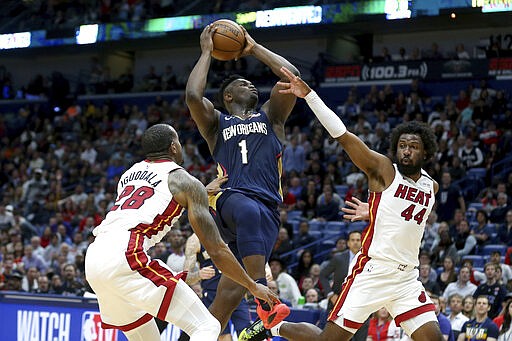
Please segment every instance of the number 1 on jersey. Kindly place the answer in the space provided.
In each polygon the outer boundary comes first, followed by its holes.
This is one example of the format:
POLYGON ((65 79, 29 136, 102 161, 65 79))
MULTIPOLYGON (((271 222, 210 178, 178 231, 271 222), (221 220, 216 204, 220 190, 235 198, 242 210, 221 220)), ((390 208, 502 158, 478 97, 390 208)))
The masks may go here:
POLYGON ((246 140, 243 140, 239 142, 240 150, 242 158, 242 164, 247 164, 248 162, 248 152, 246 142, 246 140))

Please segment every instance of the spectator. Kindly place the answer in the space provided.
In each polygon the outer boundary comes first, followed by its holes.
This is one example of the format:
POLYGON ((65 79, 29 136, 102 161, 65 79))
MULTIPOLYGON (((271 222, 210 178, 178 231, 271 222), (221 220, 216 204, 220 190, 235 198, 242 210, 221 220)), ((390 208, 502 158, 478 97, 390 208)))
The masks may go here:
POLYGON ((30 209, 30 206, 37 200, 40 204, 44 204, 46 197, 49 192, 49 186, 47 181, 43 177, 43 170, 40 168, 36 168, 33 173, 33 176, 22 185, 23 194, 22 195, 21 202, 26 205, 27 209, 30 209))
POLYGON ((170 244, 169 249, 169 255, 165 263, 176 273, 183 271, 184 264, 185 260, 185 256, 184 249, 186 240, 183 237, 181 230, 177 229, 171 229, 167 236, 170 244))
POLYGON ((12 205, 8 205, 6 206, 0 203, 0 230, 8 231, 10 228, 14 227, 15 223, 13 216, 13 207, 12 205))
MULTIPOLYGON (((278 237, 275 244, 274 245, 273 249, 273 253, 279 257, 281 257, 283 254, 293 250, 293 245, 290 239, 289 238, 287 230, 284 228, 280 228, 279 230, 278 237)), ((283 258, 284 261, 288 261, 290 260, 290 256, 283 258)))
POLYGON ((479 296, 476 298, 475 309, 475 318, 465 322, 458 337, 458 341, 470 340, 475 341, 479 339, 482 335, 486 335, 486 341, 496 341, 499 333, 498 327, 496 325, 488 315, 490 304, 487 296, 479 296))
POLYGON ((283 164, 285 172, 290 172, 294 171, 300 174, 306 169, 306 159, 304 147, 298 143, 298 139, 297 136, 293 135, 290 140, 290 144, 285 147, 283 154, 283 164))
POLYGON ((63 278, 62 287, 62 295, 70 296, 83 296, 85 289, 84 285, 81 279, 77 275, 77 270, 75 265, 68 263, 62 269, 62 280, 63 278))
POLYGON ((38 287, 35 293, 42 294, 49 294, 50 288, 50 283, 48 277, 45 275, 39 275, 39 276, 37 279, 37 285, 38 287))
POLYGON ((332 189, 326 189, 323 193, 323 199, 321 199, 319 203, 317 200, 316 212, 314 220, 323 222, 328 221, 334 221, 339 219, 339 207, 340 203, 335 200, 334 195, 332 189))
POLYGON ((470 282, 470 273, 471 271, 469 267, 463 265, 460 269, 459 272, 457 281, 449 283, 444 290, 443 297, 449 302, 450 297, 455 294, 457 294, 463 297, 473 294, 477 288, 477 286, 470 282))
POLYGON ((465 44, 460 43, 456 45, 456 59, 461 60, 471 59, 469 53, 465 50, 464 45, 465 44))
POLYGON ((368 336, 367 340, 371 340, 375 341, 380 340, 386 340, 388 336, 388 331, 392 318, 385 307, 381 308, 370 318, 368 330, 368 336))
MULTIPOLYGON (((22 259, 25 269, 34 268, 39 272, 45 273, 47 268, 47 265, 42 256, 33 253, 33 245, 29 244, 24 246, 24 255, 22 259)), ((25 290, 28 291, 30 290, 25 290)))
POLYGON ((304 249, 306 250, 303 250, 299 257, 297 266, 294 271, 293 276, 296 280, 300 282, 304 277, 309 276, 310 269, 311 267, 314 263, 313 257, 313 253, 308 249, 304 249))
POLYGON ((450 321, 455 341, 456 341, 461 330, 464 323, 470 319, 462 313, 462 306, 463 296, 457 292, 453 294, 449 295, 448 301, 450 308, 450 313, 448 317, 450 321))
POLYGON ((281 209, 279 210, 280 216, 280 223, 279 228, 284 228, 287 230, 288 234, 290 237, 294 235, 293 226, 289 221, 288 223, 288 211, 285 209, 281 209))
POLYGON ((455 245, 457 249, 457 253, 460 259, 467 255, 472 254, 474 250, 477 243, 475 236, 471 234, 469 223, 464 219, 458 223, 456 227, 457 231, 455 238, 455 245))
POLYGON ((352 260, 361 247, 361 233, 358 231, 351 231, 348 236, 347 243, 348 249, 337 253, 330 260, 323 268, 320 273, 320 281, 324 290, 325 296, 329 295, 331 290, 337 297, 341 292, 341 286, 346 277, 351 271, 352 265, 353 267, 352 260), (332 285, 329 284, 329 279, 332 274, 333 276, 332 281, 332 285))
POLYGON ((433 266, 437 267, 444 266, 444 259, 447 257, 451 258, 452 262, 457 263, 458 261, 457 250, 453 241, 449 233, 449 229, 448 225, 444 222, 442 222, 438 230, 439 238, 435 240, 432 248, 433 266))
POLYGON ((512 300, 509 300, 505 307, 505 311, 503 317, 504 322, 501 326, 498 338, 498 341, 505 341, 509 340, 512 336, 511 321, 512 317, 512 300))
POLYGON ((293 307, 297 307, 299 298, 301 294, 299 289, 297 283, 293 277, 288 274, 285 270, 285 264, 281 258, 274 256, 270 258, 269 263, 271 269, 272 275, 278 286, 280 295, 279 298, 291 302, 293 307))
POLYGON ((298 234, 294 237, 293 242, 293 247, 296 248, 300 248, 305 246, 315 241, 317 239, 309 233, 309 225, 308 221, 304 220, 299 223, 299 229, 298 234))
POLYGON ((455 262, 453 258, 449 256, 445 256, 443 260, 443 268, 442 272, 438 274, 437 282, 439 285, 442 291, 444 291, 449 284, 456 281, 457 279, 457 275, 455 269, 455 262))
POLYGON ((512 271, 509 265, 505 264, 501 262, 501 254, 499 251, 495 250, 490 253, 489 263, 490 262, 491 262, 496 264, 500 266, 502 275, 501 279, 505 285, 509 282, 508 281, 512 280, 512 271))
POLYGON ((321 309, 319 303, 319 294, 318 289, 313 288, 309 288, 305 293, 305 303, 302 309, 317 310, 321 309))
POLYGON ((498 240, 507 245, 510 245, 512 242, 512 210, 508 210, 505 216, 505 219, 504 223, 500 224, 498 228, 498 240))
POLYGON ((436 196, 436 206, 437 204, 436 212, 438 215, 438 220, 441 221, 451 222, 453 219, 453 212, 457 209, 461 209, 464 214, 466 209, 464 198, 462 192, 458 186, 452 184, 451 176, 448 171, 444 171, 442 175, 441 181, 441 185, 438 192, 436 196))
POLYGON ((465 141, 464 145, 458 152, 458 156, 461 160, 462 164, 468 169, 472 168, 483 167, 483 154, 480 148, 474 145, 474 142, 472 138, 468 136, 465 141))
MULTIPOLYGON (((510 304, 512 301, 512 294, 510 291, 505 297, 505 299, 502 304, 502 308, 499 314, 496 318, 493 319, 493 322, 499 327, 501 332, 502 331, 502 327, 505 321, 505 319, 508 314, 508 320, 510 324, 510 313, 509 308, 510 310, 510 304)), ((508 329, 505 325, 503 329, 508 329)))
POLYGON ((511 207, 508 203, 508 195, 502 192, 497 194, 497 206, 491 210, 489 217, 490 221, 493 223, 499 224, 503 224, 505 222, 505 218, 507 213, 511 208, 511 207))
POLYGON ((482 246, 490 242, 490 240, 492 233, 492 229, 488 222, 488 217, 487 213, 483 210, 478 210, 476 214, 476 218, 477 224, 472 228, 471 233, 476 239, 479 246, 482 246))
POLYGON ((426 223, 423 237, 421 247, 422 250, 430 250, 438 234, 438 230, 439 224, 437 221, 438 216, 436 212, 432 210, 428 217, 426 223))
POLYGON ((430 295, 430 297, 435 305, 436 309, 437 310, 435 310, 439 325, 440 325, 441 332, 445 340, 450 341, 455 341, 450 321, 442 312, 441 309, 441 301, 439 296, 435 295, 430 295))
POLYGON ((431 268, 430 264, 423 264, 419 266, 419 279, 422 283, 425 289, 435 295, 439 295, 441 294, 441 290, 438 282, 430 280, 429 276, 430 274, 431 268))
POLYGON ((22 288, 22 283, 23 277, 22 273, 17 270, 15 270, 9 275, 5 276, 6 280, 4 290, 22 292, 26 291, 22 288))
POLYGON ((462 313, 469 319, 473 319, 475 316, 474 306, 475 304, 475 300, 473 297, 473 295, 468 295, 464 297, 463 302, 463 308, 462 313))
POLYGON ((39 288, 38 287, 38 283, 37 279, 39 275, 39 273, 36 267, 26 267, 26 273, 22 280, 22 287, 23 291, 27 292, 34 293, 38 292, 39 288))
POLYGON ((281 303, 283 303, 290 307, 292 306, 291 302, 285 299, 280 297, 280 293, 276 282, 275 280, 271 280, 267 282, 267 287, 275 293, 280 299, 281 303))
POLYGON ((475 299, 482 295, 487 296, 490 309, 488 314, 491 319, 497 316, 501 308, 502 301, 503 301, 507 292, 506 288, 501 284, 498 283, 496 279, 496 268, 500 266, 496 264, 488 262, 485 266, 484 270, 486 277, 486 282, 478 286, 473 295, 475 299))

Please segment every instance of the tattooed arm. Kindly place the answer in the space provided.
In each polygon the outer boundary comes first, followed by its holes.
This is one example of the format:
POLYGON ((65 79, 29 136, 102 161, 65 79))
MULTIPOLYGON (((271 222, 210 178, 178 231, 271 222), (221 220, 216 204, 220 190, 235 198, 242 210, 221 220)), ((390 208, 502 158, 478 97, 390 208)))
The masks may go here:
POLYGON ((205 187, 195 178, 188 174, 185 170, 179 169, 170 174, 168 180, 169 189, 177 203, 188 209, 188 218, 191 225, 199 240, 205 248, 213 261, 220 271, 234 281, 245 287, 255 296, 271 304, 277 300, 277 296, 265 286, 258 284, 246 273, 222 239, 212 217, 209 212, 207 195, 205 187))

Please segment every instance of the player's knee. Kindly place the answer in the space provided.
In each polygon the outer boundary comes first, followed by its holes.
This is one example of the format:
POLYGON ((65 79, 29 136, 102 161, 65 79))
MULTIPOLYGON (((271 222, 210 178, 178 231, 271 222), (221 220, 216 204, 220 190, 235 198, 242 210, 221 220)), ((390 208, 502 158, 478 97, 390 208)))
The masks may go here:
POLYGON ((216 319, 212 317, 203 323, 201 323, 200 330, 201 328, 201 333, 204 335, 215 335, 217 338, 221 331, 221 327, 220 322, 216 319))

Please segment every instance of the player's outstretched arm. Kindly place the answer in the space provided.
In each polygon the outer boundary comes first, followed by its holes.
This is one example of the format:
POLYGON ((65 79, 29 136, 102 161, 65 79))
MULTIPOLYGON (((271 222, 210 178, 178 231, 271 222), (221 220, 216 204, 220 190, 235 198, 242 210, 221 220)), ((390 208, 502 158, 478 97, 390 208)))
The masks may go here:
POLYGON ((210 214, 208 206, 208 200, 205 187, 195 178, 183 170, 176 170, 169 177, 168 186, 174 198, 179 204, 188 209, 188 215, 189 221, 193 229, 200 241, 206 249, 211 258, 220 271, 231 279, 248 289, 254 296, 263 300, 271 304, 279 299, 270 289, 253 281, 241 266, 227 246, 221 238, 213 219, 210 214))
POLYGON ((216 135, 218 127, 218 113, 214 108, 213 104, 204 96, 205 89, 207 81, 207 77, 211 61, 211 54, 213 47, 212 34, 216 31, 211 25, 207 25, 200 35, 201 55, 190 74, 186 86, 186 102, 192 117, 196 123, 201 134, 209 143, 213 142, 212 147, 216 141, 211 141, 216 135))
POLYGON ((291 94, 305 99, 308 105, 316 116, 332 137, 336 139, 343 147, 356 166, 368 175, 370 183, 375 180, 380 183, 379 188, 372 186, 374 191, 388 187, 394 176, 394 169, 390 160, 385 156, 369 149, 368 146, 355 135, 349 131, 341 120, 303 80, 284 67, 280 70, 288 78, 289 82, 277 82, 281 87, 280 93, 291 94))

